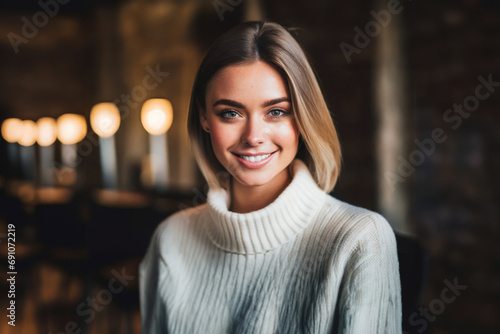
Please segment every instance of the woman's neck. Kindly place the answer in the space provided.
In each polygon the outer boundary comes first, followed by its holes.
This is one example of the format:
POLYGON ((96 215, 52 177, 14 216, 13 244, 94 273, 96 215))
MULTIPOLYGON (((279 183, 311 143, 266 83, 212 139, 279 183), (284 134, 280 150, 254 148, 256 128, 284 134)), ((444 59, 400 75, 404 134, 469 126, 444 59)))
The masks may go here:
POLYGON ((292 181, 292 176, 289 171, 289 168, 285 168, 282 172, 275 176, 273 180, 263 185, 257 186, 249 186, 243 185, 233 179, 231 181, 231 203, 229 210, 236 213, 246 213, 262 209, 273 202, 292 181))

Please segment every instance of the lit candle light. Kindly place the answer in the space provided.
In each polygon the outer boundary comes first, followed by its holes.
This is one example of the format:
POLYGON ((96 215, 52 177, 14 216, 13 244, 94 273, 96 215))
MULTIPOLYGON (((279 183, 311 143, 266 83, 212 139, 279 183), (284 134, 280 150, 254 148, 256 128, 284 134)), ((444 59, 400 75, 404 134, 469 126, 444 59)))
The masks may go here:
POLYGON ((90 116, 91 127, 99 137, 100 147, 100 153, 103 184, 104 188, 117 188, 118 181, 115 142, 114 135, 119 128, 121 119, 119 111, 115 103, 99 103, 94 106, 91 111, 90 116))
POLYGON ((66 184, 66 183, 73 184, 76 178, 70 176, 76 176, 74 169, 79 163, 78 154, 77 156, 78 149, 77 144, 84 139, 87 133, 87 126, 85 118, 81 115, 69 113, 68 114, 64 114, 57 119, 57 137, 61 143, 61 150, 63 167, 63 171, 59 171, 59 181, 66 184), (69 174, 69 181, 65 181, 64 176, 69 174))
POLYGON ((141 112, 141 121, 143 126, 150 135, 151 170, 153 184, 157 190, 164 191, 168 186, 169 173, 167 147, 167 138, 166 133, 171 126, 173 121, 173 109, 170 100, 156 98, 148 100, 144 103, 141 112))
POLYGON ((74 167, 78 164, 77 153, 77 145, 75 145, 86 137, 87 127, 85 119, 82 115, 68 113, 61 116, 57 119, 57 137, 63 145, 62 149, 63 160, 63 164, 70 167, 74 167))
POLYGON ((46 117, 38 119, 37 124, 38 130, 37 141, 40 147, 40 184, 43 186, 53 186, 53 172, 52 168, 54 160, 54 145, 53 145, 57 138, 57 124, 55 118, 46 117))
POLYGON ((3 121, 1 128, 1 132, 2 136, 7 143, 8 158, 10 171, 10 174, 14 176, 18 174, 19 166, 19 146, 18 141, 21 135, 22 120, 15 118, 10 118, 3 121))
POLYGON ((35 162, 35 152, 34 145, 36 141, 37 135, 37 126, 35 122, 30 120, 23 120, 21 126, 20 136, 17 142, 21 145, 20 152, 21 158, 21 162, 24 178, 29 181, 34 182, 36 173, 35 162))

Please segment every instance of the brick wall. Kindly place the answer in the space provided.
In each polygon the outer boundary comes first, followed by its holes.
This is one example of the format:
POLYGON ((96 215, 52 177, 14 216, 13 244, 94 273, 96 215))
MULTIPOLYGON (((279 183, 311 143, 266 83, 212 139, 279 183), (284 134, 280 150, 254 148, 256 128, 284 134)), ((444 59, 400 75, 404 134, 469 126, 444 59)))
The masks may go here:
MULTIPOLYGON (((415 137, 405 138, 411 150, 416 148, 413 139, 425 140, 435 128, 442 128, 447 139, 441 143, 436 143, 434 151, 428 154, 408 183, 411 199, 412 224, 416 227, 418 239, 429 253, 430 267, 428 283, 420 304, 439 312, 424 324, 437 333, 498 333, 500 329, 500 247, 500 227, 499 223, 500 179, 497 173, 500 166, 500 113, 496 110, 500 104, 500 87, 483 100, 469 116, 460 118, 461 124, 443 119, 448 109, 474 95, 479 83, 478 76, 500 82, 500 6, 498 1, 488 0, 443 1, 436 2, 403 1, 404 50, 406 54, 410 116, 408 133, 416 133, 415 137), (444 287, 455 280, 468 287, 442 310, 437 309, 444 287)), ((297 1, 274 0, 262 2, 264 15, 277 23, 303 28, 297 32, 297 38, 307 52, 318 75, 339 132, 344 158, 343 172, 333 194, 338 198, 353 204, 376 210, 377 194, 375 175, 376 159, 374 137, 375 116, 373 94, 374 40, 358 54, 353 54, 351 63, 347 62, 339 47, 340 42, 352 43, 355 35, 354 27, 364 27, 372 18, 369 12, 376 6, 370 1, 343 2, 322 0, 297 1)), ((0 94, 3 117, 15 114, 19 117, 35 119, 43 115, 56 117, 63 112, 78 112, 87 116, 97 96, 96 47, 92 30, 94 15, 63 14, 57 17, 16 56, 5 38, 7 32, 19 29, 20 19, 27 12, 5 12, 0 21, 0 94)), ((224 14, 224 20, 220 20, 211 1, 198 2, 191 26, 183 30, 202 52, 218 35, 243 17, 243 3, 224 14)), ((156 47, 158 52, 168 54, 168 44, 159 44, 163 37, 150 35, 150 40, 137 36, 123 44, 131 52, 123 56, 130 77, 117 77, 118 93, 129 90, 141 77, 148 53, 134 48, 134 43, 147 42, 148 47, 156 47)), ((137 3, 131 2, 122 6, 122 22, 132 18, 135 12, 141 18, 135 21, 148 31, 155 30, 136 8, 137 3)), ((87 170, 90 178, 99 166, 94 154, 87 170)), ((421 323, 413 328, 417 333, 423 327, 421 323)), ((186 101, 179 101, 180 105, 185 107, 186 101)), ((164 26, 173 29, 169 22, 164 26)))
MULTIPOLYGON (((496 171, 499 167, 499 131, 500 115, 497 110, 500 102, 500 86, 484 100, 477 99, 479 105, 474 105, 474 98, 479 81, 478 76, 486 78, 491 75, 494 81, 500 82, 500 20, 500 6, 495 1, 442 1, 431 3, 417 3, 405 12, 407 36, 406 40, 410 87, 413 98, 411 102, 411 111, 416 122, 417 137, 421 140, 428 138, 433 129, 442 128, 447 138, 443 143, 437 144, 435 152, 427 156, 424 163, 418 168, 413 185, 415 201, 416 224, 420 239, 430 254, 431 264, 428 288, 422 301, 426 306, 439 296, 444 287, 443 280, 452 280, 457 277, 458 282, 469 287, 435 319, 434 326, 439 333, 491 333, 500 331, 500 254, 498 246, 500 235, 498 202, 500 203, 500 179, 496 171), (471 111, 463 114, 447 111, 456 104, 468 104, 471 111)), ((480 94, 488 93, 483 87, 480 94)))

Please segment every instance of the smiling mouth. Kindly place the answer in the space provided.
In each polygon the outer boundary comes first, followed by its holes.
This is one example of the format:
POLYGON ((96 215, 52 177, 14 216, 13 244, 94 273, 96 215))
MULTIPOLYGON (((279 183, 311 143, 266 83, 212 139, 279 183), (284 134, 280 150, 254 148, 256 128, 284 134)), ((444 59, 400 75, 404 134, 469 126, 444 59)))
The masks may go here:
POLYGON ((263 160, 267 158, 271 155, 276 152, 276 151, 268 154, 253 156, 249 156, 241 155, 234 153, 233 154, 247 161, 252 162, 258 162, 263 160))

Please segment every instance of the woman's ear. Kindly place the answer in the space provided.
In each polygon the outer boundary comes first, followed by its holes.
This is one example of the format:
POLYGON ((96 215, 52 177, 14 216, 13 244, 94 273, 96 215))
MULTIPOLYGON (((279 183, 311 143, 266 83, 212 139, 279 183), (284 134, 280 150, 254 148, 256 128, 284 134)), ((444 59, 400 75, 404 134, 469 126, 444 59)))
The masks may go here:
POLYGON ((200 122, 202 126, 202 127, 205 131, 210 132, 206 129, 209 129, 208 122, 207 118, 206 111, 201 105, 197 99, 197 106, 199 114, 200 122))

